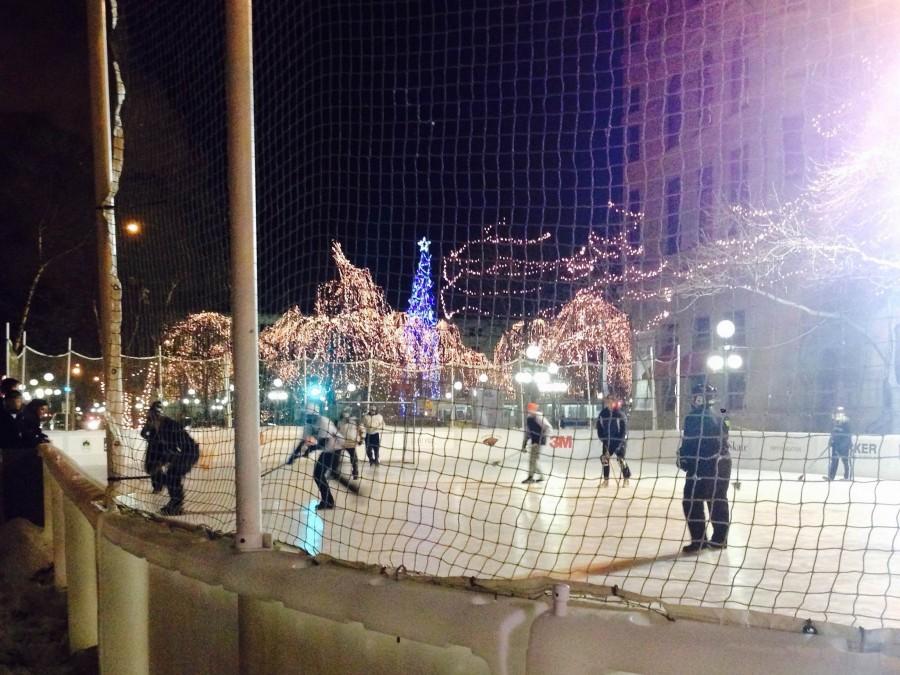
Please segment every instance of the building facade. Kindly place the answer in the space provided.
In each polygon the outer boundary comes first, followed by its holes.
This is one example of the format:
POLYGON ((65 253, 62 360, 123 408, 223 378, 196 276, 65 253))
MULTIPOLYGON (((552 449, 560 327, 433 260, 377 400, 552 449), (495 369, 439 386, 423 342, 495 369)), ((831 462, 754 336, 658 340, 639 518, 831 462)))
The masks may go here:
MULTIPOLYGON (((852 3, 836 0, 633 0, 624 14, 624 184, 622 210, 629 215, 631 240, 644 248, 637 265, 652 267, 665 260, 691 265, 693 252, 708 242, 741 235, 724 215, 734 208, 774 209, 802 196, 812 173, 840 153, 840 134, 828 125, 844 111, 855 80, 871 69, 898 26, 898 6, 885 0, 852 3)), ((650 324, 652 329, 639 338, 638 350, 647 357, 653 347, 654 364, 643 369, 645 380, 654 380, 652 395, 660 425, 672 425, 677 411, 683 412, 692 383, 711 381, 720 389, 720 401, 738 425, 757 429, 809 431, 826 429, 832 408, 845 405, 861 431, 896 431, 900 416, 893 414, 898 379, 895 364, 896 317, 891 297, 853 299, 859 308, 836 307, 848 298, 799 292, 787 280, 764 293, 736 288, 689 300, 675 296, 663 308, 657 302, 631 302, 628 311, 638 324, 650 324), (720 337, 715 328, 725 318, 734 324, 734 336, 720 337), (710 370, 708 357, 718 354, 735 366, 710 370), (836 320, 833 315, 853 316, 855 309, 859 320, 836 320)))

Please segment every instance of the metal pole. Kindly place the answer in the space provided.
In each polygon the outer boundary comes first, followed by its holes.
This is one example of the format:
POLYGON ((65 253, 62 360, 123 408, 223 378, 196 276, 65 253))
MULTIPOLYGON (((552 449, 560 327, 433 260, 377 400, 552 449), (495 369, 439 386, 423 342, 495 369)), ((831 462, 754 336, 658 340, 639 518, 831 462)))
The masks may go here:
POLYGON ((26 367, 27 345, 27 335, 26 331, 22 331, 22 340, 21 363, 21 382, 24 387, 28 381, 26 375, 26 367))
POLYGON ((226 23, 226 73, 228 148, 228 176, 231 241, 231 266, 235 399, 236 515, 236 545, 239 550, 259 549, 263 547, 260 475, 259 434, 260 403, 259 398, 257 279, 256 236, 252 32, 252 0, 228 0, 225 5, 226 23))
POLYGON ((592 409, 592 398, 590 382, 590 369, 586 351, 585 351, 584 360, 586 384, 587 406, 588 404, 589 417, 593 416, 592 409))
POLYGON ((651 411, 651 429, 656 431, 658 424, 658 419, 656 395, 655 372, 655 356, 653 346, 650 346, 650 377, 649 381, 650 385, 651 411))
MULTIPOLYGON (((90 93, 93 104, 91 109, 95 204, 97 212, 97 235, 101 337, 104 368, 107 428, 106 434, 107 472, 110 477, 116 476, 121 465, 119 445, 114 442, 114 434, 120 428, 123 418, 121 352, 121 286, 117 275, 114 203, 116 184, 114 177, 112 135, 110 114, 109 75, 106 0, 87 0, 90 93)), ((110 480, 110 491, 118 482, 110 480)))
POLYGON ((157 396, 158 400, 163 401, 164 399, 164 389, 163 366, 163 358, 160 344, 157 351, 157 366, 158 370, 157 379, 157 396))
POLYGON ((5 352, 4 353, 4 377, 10 377, 10 351, 11 343, 10 323, 6 321, 6 337, 4 345, 5 352))
POLYGON ((453 365, 451 363, 450 370, 450 392, 451 396, 450 401, 451 403, 450 420, 451 429, 453 427, 456 419, 455 394, 455 370, 453 365))
POLYGON ((681 348, 679 342, 676 346, 676 366, 675 389, 675 430, 680 432, 680 412, 681 408, 680 403, 681 377, 681 348))
POLYGON ((372 390, 373 382, 373 365, 371 356, 368 360, 368 369, 367 392, 367 409, 370 407, 372 398, 371 394, 372 390))
POLYGON ((229 355, 226 353, 223 357, 223 382, 224 392, 223 396, 224 404, 224 416, 225 428, 231 428, 232 424, 232 411, 231 402, 232 398, 230 390, 230 379, 229 375, 230 363, 229 355))
POLYGON ((607 359, 607 351, 604 347, 601 351, 601 386, 603 394, 608 394, 609 392, 608 382, 607 359))
POLYGON ((65 405, 65 430, 70 431, 70 411, 71 373, 72 338, 68 338, 67 362, 66 369, 65 405))
POLYGON ((307 392, 308 384, 307 380, 308 376, 307 369, 307 358, 304 352, 303 361, 303 407, 304 405, 303 415, 305 415, 308 408, 308 399, 307 392))

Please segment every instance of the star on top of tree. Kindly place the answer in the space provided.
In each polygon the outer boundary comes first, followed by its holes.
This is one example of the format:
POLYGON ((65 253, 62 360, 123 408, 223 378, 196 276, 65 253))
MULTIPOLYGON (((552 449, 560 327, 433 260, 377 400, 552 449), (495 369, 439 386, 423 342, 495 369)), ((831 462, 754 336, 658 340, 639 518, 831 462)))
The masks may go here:
POLYGON ((424 237, 416 243, 418 243, 419 248, 421 252, 426 253, 428 252, 431 242, 424 237))

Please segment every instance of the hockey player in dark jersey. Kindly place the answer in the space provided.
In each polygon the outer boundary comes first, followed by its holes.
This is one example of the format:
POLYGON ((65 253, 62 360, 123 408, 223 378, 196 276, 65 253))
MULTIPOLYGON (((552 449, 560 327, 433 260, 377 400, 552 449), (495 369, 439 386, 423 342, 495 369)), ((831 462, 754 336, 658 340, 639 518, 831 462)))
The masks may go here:
POLYGON ((678 467, 687 473, 683 495, 683 509, 691 539, 690 543, 683 548, 683 553, 695 553, 704 548, 726 548, 730 517, 727 491, 731 472, 731 460, 728 448, 728 421, 711 407, 716 389, 709 385, 699 384, 692 389, 692 407, 684 422, 682 439, 678 454, 678 467), (707 540, 707 517, 705 507, 709 512, 709 520, 712 524, 712 537, 707 540))
POLYGON ((623 480, 623 485, 627 485, 632 473, 625 460, 627 437, 627 419, 621 408, 621 402, 616 396, 608 395, 604 399, 604 406, 599 414, 596 424, 596 429, 598 437, 601 441, 603 449, 602 457, 603 475, 602 487, 607 487, 610 473, 610 457, 615 456, 619 465, 623 480))

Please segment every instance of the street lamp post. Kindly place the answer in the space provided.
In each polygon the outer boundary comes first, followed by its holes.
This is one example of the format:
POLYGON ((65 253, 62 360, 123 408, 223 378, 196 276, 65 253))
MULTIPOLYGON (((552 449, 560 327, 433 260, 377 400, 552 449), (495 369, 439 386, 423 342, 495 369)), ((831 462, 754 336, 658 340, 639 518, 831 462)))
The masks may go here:
MULTIPOLYGON (((719 322, 716 327, 716 336, 723 342, 720 347, 721 351, 713 351, 707 359, 707 368, 714 373, 722 372, 724 396, 722 412, 726 413, 731 404, 730 395, 730 372, 742 370, 744 363, 743 357, 735 351, 736 346, 730 342, 736 331, 735 324, 730 320, 726 319, 719 322)), ((741 483, 739 477, 740 453, 737 457, 734 485, 735 489, 740 489, 741 483)))
POLYGON ((718 349, 712 352, 708 357, 706 363, 708 369, 714 373, 723 373, 723 381, 724 403, 726 408, 730 406, 730 372, 742 369, 744 364, 742 356, 735 351, 736 346, 730 342, 736 331, 735 325, 731 320, 725 319, 716 324, 716 334, 721 343, 718 349))

